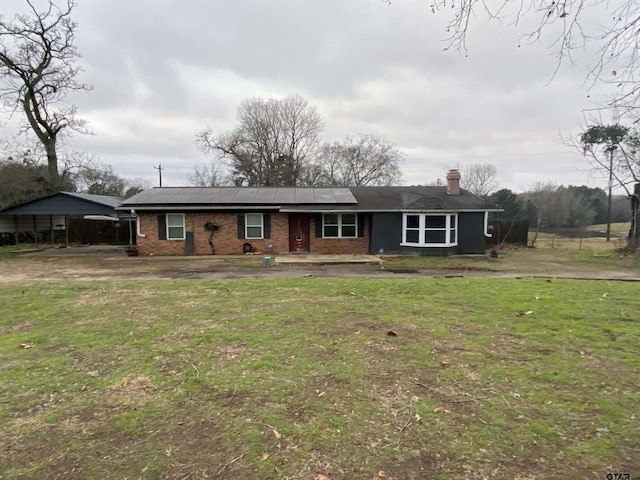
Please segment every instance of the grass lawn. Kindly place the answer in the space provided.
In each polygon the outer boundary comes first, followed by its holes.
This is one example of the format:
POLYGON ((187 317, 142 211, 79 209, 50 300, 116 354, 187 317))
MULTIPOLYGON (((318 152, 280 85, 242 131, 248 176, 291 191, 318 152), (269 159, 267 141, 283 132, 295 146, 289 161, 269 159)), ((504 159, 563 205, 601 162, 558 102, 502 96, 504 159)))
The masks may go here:
MULTIPOLYGON (((19 250, 16 245, 6 245, 4 246, 0 246, 0 261, 15 257, 15 253, 13 252, 18 252, 19 250)), ((35 248, 35 244, 20 244, 20 250, 30 250, 35 248)))
MULTIPOLYGON (((610 232, 613 234, 625 235, 629 233, 630 227, 629 222, 620 222, 616 223, 610 223, 610 232)), ((592 225, 585 227, 588 230, 596 231, 601 232, 606 232, 607 224, 595 224, 597 225, 592 225)))
POLYGON ((0 293, 0 479, 24 478, 323 479, 381 480, 483 478, 512 479, 582 478, 603 480, 609 472, 640 476, 640 315, 640 298, 636 283, 530 279, 346 279, 294 278, 255 280, 170 280, 1 284, 0 293))
POLYGON ((579 239, 556 239, 554 248, 550 247, 550 240, 542 239, 536 248, 518 247, 500 251, 497 260, 487 255, 476 255, 444 257, 395 256, 386 256, 383 264, 384 268, 391 269, 405 268, 422 269, 480 270, 510 272, 523 272, 543 274, 550 274, 585 268, 606 271, 640 271, 640 255, 621 253, 615 250, 623 245, 616 241, 608 243, 604 239, 596 238, 594 239, 584 239, 583 249, 578 248, 579 239))

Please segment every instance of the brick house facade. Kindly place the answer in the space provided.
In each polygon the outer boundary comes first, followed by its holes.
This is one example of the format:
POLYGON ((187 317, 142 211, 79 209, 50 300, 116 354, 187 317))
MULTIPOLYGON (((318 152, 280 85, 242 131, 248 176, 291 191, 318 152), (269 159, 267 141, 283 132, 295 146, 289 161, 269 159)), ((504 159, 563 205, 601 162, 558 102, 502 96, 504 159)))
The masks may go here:
POLYGON ((292 253, 342 254, 375 254, 446 255, 462 253, 484 253, 486 237, 492 236, 488 231, 488 213, 501 210, 486 205, 485 201, 459 188, 460 174, 453 169, 447 177, 447 186, 316 188, 274 187, 162 187, 144 191, 124 201, 116 210, 125 211, 136 217, 138 253, 144 255, 235 255, 249 252, 278 255, 292 253), (215 228, 212 239, 215 253, 209 244, 210 232, 204 225, 215 228))
MULTIPOLYGON (((270 213, 270 227, 269 238, 252 239, 238 238, 238 213, 218 212, 184 213, 184 224, 185 232, 193 232, 193 255, 211 255, 212 251, 209 242, 210 232, 203 227, 209 221, 220 227, 214 233, 212 240, 216 255, 236 255, 244 253, 245 244, 250 244, 253 252, 284 254, 290 252, 289 233, 289 213, 270 213)), ((369 237, 367 219, 363 217, 364 227, 362 236, 351 238, 325 238, 314 233, 320 233, 319 227, 315 224, 321 220, 318 215, 310 214, 309 219, 309 246, 308 253, 327 254, 368 254, 369 237)), ((158 222, 159 214, 141 213, 138 217, 140 235, 137 240, 139 255, 185 255, 186 238, 176 239, 161 239, 158 222)))

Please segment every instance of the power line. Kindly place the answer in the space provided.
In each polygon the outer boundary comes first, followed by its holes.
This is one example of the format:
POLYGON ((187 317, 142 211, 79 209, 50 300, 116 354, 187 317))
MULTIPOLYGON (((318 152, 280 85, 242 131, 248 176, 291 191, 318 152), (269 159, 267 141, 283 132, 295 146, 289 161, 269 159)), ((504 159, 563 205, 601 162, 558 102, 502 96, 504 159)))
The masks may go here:
POLYGON ((467 155, 463 154, 454 156, 447 156, 439 157, 425 156, 424 159, 431 160, 452 160, 470 158, 488 158, 511 157, 543 156, 556 155, 560 154, 564 155, 572 152, 554 152, 532 153, 522 153, 500 154, 477 154, 467 155))
POLYGON ((159 186, 162 187, 162 172, 164 169, 160 163, 157 167, 155 165, 153 168, 158 170, 159 176, 159 186))

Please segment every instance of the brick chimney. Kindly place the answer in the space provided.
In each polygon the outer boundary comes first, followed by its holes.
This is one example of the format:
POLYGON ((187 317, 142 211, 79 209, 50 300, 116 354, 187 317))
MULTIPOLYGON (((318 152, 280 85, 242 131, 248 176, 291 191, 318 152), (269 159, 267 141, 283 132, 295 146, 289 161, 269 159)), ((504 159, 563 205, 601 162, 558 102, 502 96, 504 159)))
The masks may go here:
POLYGON ((447 193, 450 195, 460 195, 460 184, 459 186, 461 176, 458 169, 450 169, 446 176, 447 182, 447 193))

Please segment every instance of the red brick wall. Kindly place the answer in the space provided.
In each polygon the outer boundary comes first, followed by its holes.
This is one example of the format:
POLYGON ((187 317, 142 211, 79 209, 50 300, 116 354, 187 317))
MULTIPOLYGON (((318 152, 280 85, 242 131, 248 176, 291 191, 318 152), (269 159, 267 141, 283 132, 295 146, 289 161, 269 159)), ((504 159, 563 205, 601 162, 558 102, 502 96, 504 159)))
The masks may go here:
POLYGON ((319 254, 367 254, 369 242, 368 225, 368 219, 365 220, 364 236, 355 238, 324 238, 315 236, 315 216, 312 215, 310 221, 310 231, 311 235, 310 244, 310 253, 319 254))
MULTIPOLYGON (((214 234, 213 241, 216 255, 237 255, 243 253, 243 246, 246 242, 251 243, 254 249, 264 253, 282 254, 289 252, 289 237, 288 214, 280 213, 271 213, 270 239, 237 239, 237 221, 238 213, 185 213, 185 231, 194 233, 194 255, 211 255, 211 249, 208 243, 209 232, 204 229, 205 222, 213 222, 220 227, 214 234), (272 249, 267 248, 268 244, 272 244, 272 249)), ((185 240, 158 240, 158 214, 139 213, 140 231, 146 236, 137 238, 138 249, 141 255, 184 255, 185 240)), ((310 214, 310 253, 325 254, 359 254, 368 253, 368 225, 365 224, 365 236, 359 238, 327 239, 315 237, 315 216, 310 214)))
MULTIPOLYGON (((204 229, 205 222, 212 222, 216 224, 221 228, 214 232, 213 241, 216 255, 235 255, 243 253, 243 246, 247 241, 258 251, 267 252, 267 244, 273 244, 272 253, 288 252, 288 214, 271 213, 271 239, 238 239, 237 230, 237 213, 185 213, 185 231, 194 233, 194 255, 211 255, 211 249, 208 241, 210 233, 204 229)), ((138 248, 141 255, 184 255, 185 240, 158 240, 158 214, 143 214, 139 216, 141 224, 141 232, 146 237, 137 239, 138 248)))

